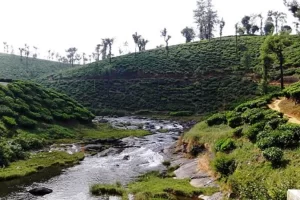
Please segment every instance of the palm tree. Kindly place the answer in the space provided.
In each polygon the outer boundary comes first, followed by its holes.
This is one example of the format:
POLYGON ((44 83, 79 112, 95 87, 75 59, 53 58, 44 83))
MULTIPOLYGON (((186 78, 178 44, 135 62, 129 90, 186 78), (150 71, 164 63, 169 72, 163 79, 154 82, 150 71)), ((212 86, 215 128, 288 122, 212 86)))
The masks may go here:
POLYGON ((171 36, 169 35, 167 35, 167 30, 165 27, 161 32, 161 36, 164 37, 164 41, 166 42, 166 46, 167 54, 168 54, 169 47, 168 46, 169 44, 168 43, 171 38, 171 36))

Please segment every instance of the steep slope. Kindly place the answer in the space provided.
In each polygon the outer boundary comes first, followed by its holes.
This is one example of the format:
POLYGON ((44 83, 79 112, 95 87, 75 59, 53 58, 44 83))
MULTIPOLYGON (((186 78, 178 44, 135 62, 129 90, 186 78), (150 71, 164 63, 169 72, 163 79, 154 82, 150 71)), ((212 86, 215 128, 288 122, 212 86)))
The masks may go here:
MULTIPOLYGON (((185 110, 203 113, 225 108, 232 103, 254 96, 256 94, 257 84, 252 81, 252 74, 256 65, 258 65, 259 49, 265 37, 244 36, 238 38, 238 43, 236 46, 235 37, 225 37, 220 40, 204 41, 174 46, 170 47, 168 54, 165 48, 157 49, 135 54, 131 54, 119 57, 113 58, 111 63, 106 60, 91 64, 87 67, 82 68, 75 70, 68 70, 52 77, 41 80, 43 84, 56 88, 67 93, 85 105, 96 111, 101 109, 136 110, 145 109, 163 111, 174 111, 185 110)), ((299 48, 299 37, 291 36, 296 43, 286 51, 286 66, 295 67, 300 66, 300 56, 296 53, 299 48)), ((274 68, 272 77, 277 75, 276 69, 274 68)), ((292 68, 291 73, 295 73, 296 68, 292 68)))
POLYGON ((53 90, 44 88, 41 86, 33 83, 20 81, 16 81, 4 86, 0 84, 0 166, 7 166, 10 162, 22 159, 27 158, 26 151, 42 148, 45 144, 51 140, 63 138, 71 138, 76 134, 62 126, 72 123, 73 125, 90 123, 93 118, 93 114, 74 100, 64 95, 53 90))
POLYGON ((67 64, 63 64, 58 62, 46 60, 38 59, 34 59, 29 57, 28 60, 24 57, 21 60, 21 57, 16 55, 4 54, 0 53, 0 79, 15 79, 13 80, 19 79, 26 80, 37 78, 44 75, 57 72, 63 69, 66 69, 71 67, 71 65, 67 64))

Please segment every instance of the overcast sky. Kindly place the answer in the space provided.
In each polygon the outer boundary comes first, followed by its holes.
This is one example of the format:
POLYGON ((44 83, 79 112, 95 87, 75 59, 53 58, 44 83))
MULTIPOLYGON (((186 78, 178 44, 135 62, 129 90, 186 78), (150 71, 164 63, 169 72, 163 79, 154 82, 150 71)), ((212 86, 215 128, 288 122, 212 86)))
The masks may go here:
MULTIPOLYGON (((74 46, 78 48, 80 52, 85 52, 89 54, 94 51, 95 45, 101 42, 101 38, 115 37, 114 52, 116 55, 119 47, 123 48, 122 44, 127 40, 131 51, 134 51, 134 44, 132 38, 132 33, 137 32, 150 41, 147 46, 147 49, 154 48, 160 44, 164 44, 163 40, 160 36, 160 30, 166 27, 172 37, 170 41, 170 45, 181 43, 185 41, 180 32, 184 27, 189 26, 195 27, 193 16, 193 11, 196 7, 196 0, 0 0, 0 22, 1 26, 0 37, 0 51, 3 51, 3 41, 7 42, 16 49, 22 46, 26 43, 30 46, 38 46, 40 50, 45 57, 45 52, 49 49, 63 53, 66 48, 74 46)), ((234 34, 234 24, 239 21, 245 15, 249 15, 255 13, 262 13, 266 14, 268 10, 276 10, 288 13, 287 9, 283 4, 283 0, 212 0, 219 16, 224 18, 226 25, 224 29, 224 35, 230 35, 234 34)), ((295 19, 289 14, 288 17, 290 26, 295 19)))

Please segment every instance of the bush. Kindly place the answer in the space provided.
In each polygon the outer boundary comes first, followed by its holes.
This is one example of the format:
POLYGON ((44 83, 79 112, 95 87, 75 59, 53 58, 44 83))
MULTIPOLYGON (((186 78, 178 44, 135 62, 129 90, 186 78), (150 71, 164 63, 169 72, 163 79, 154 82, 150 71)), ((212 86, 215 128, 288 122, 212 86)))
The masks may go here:
POLYGON ((242 117, 246 123, 253 124, 254 124, 262 120, 263 118, 264 120, 264 113, 263 115, 264 110, 259 108, 256 108, 252 109, 247 109, 242 115, 242 117))
POLYGON ((215 149, 217 152, 225 152, 230 151, 234 149, 235 149, 236 146, 233 140, 229 138, 225 139, 219 139, 217 142, 216 140, 215 149))
POLYGON ((17 126, 17 123, 15 119, 7 116, 3 116, 2 119, 3 122, 9 127, 13 127, 17 126))
POLYGON ((274 137, 270 136, 266 137, 264 137, 258 140, 257 142, 257 146, 261 149, 265 149, 270 147, 274 147, 276 144, 276 139, 274 137))
POLYGON ((37 150, 43 148, 46 144, 46 140, 38 136, 31 134, 22 133, 22 131, 18 131, 19 135, 15 138, 14 137, 13 143, 21 145, 22 149, 26 151, 31 150, 37 150))
POLYGON ((231 128, 235 128, 241 126, 243 122, 243 120, 241 116, 235 116, 237 117, 233 117, 228 119, 227 118, 228 124, 231 128))
POLYGON ((16 114, 12 109, 7 106, 1 105, 0 108, 0 116, 6 115, 5 116, 13 117, 17 116, 17 112, 16 114))
POLYGON ((273 119, 269 121, 266 123, 266 127, 264 128, 268 128, 274 130, 278 128, 281 124, 283 124, 287 123, 288 120, 284 118, 277 118, 273 119))
POLYGON ((74 137, 74 133, 70 130, 66 128, 56 125, 52 125, 54 126, 50 126, 46 131, 47 136, 51 139, 57 139, 72 138, 74 137))
POLYGON ((263 151, 263 155, 267 160, 272 162, 272 164, 277 164, 281 162, 282 160, 283 155, 283 151, 280 148, 276 147, 272 147, 268 148, 263 151))
POLYGON ((226 123, 227 120, 226 119, 225 115, 223 114, 218 113, 213 115, 208 119, 207 118, 206 122, 208 125, 209 126, 220 125, 226 123))
POLYGON ((175 112, 170 112, 169 115, 172 116, 192 116, 193 114, 193 112, 191 111, 179 111, 175 112))
POLYGON ((235 160, 232 158, 228 156, 223 154, 219 154, 215 159, 213 162, 213 166, 216 172, 220 173, 222 177, 223 176, 227 176, 231 174, 235 171, 236 167, 235 160))
POLYGON ((31 119, 25 116, 20 116, 18 120, 19 125, 26 128, 35 128, 36 124, 37 126, 37 121, 31 119))
POLYGON ((241 137, 243 134, 243 128, 241 127, 237 127, 239 128, 235 128, 232 133, 233 136, 237 138, 241 137))
POLYGON ((256 137, 259 133, 259 132, 263 131, 265 124, 264 122, 260 122, 262 123, 258 123, 254 124, 251 126, 250 127, 246 132, 245 134, 247 138, 253 141, 257 140, 256 139, 256 137))
POLYGON ((286 123, 288 124, 283 124, 278 127, 279 130, 288 130, 292 131, 295 138, 295 140, 299 140, 300 138, 300 126, 296 124, 286 123))

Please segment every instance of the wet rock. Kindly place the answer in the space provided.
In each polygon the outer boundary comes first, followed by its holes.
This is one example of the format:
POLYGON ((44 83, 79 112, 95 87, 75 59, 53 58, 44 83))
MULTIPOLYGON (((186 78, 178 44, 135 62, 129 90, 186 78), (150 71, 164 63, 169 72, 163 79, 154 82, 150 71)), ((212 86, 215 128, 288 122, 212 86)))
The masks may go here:
POLYGON ((53 192, 53 190, 43 187, 38 187, 40 188, 35 188, 28 191, 29 193, 35 196, 43 196, 49 194, 53 192))
POLYGON ((130 156, 129 155, 125 155, 123 158, 123 160, 129 160, 130 158, 130 156))
POLYGON ((87 151, 101 151, 105 148, 100 144, 88 144, 90 145, 87 145, 83 148, 87 151))
POLYGON ((98 123, 108 123, 109 121, 105 119, 100 119, 99 118, 98 123))

